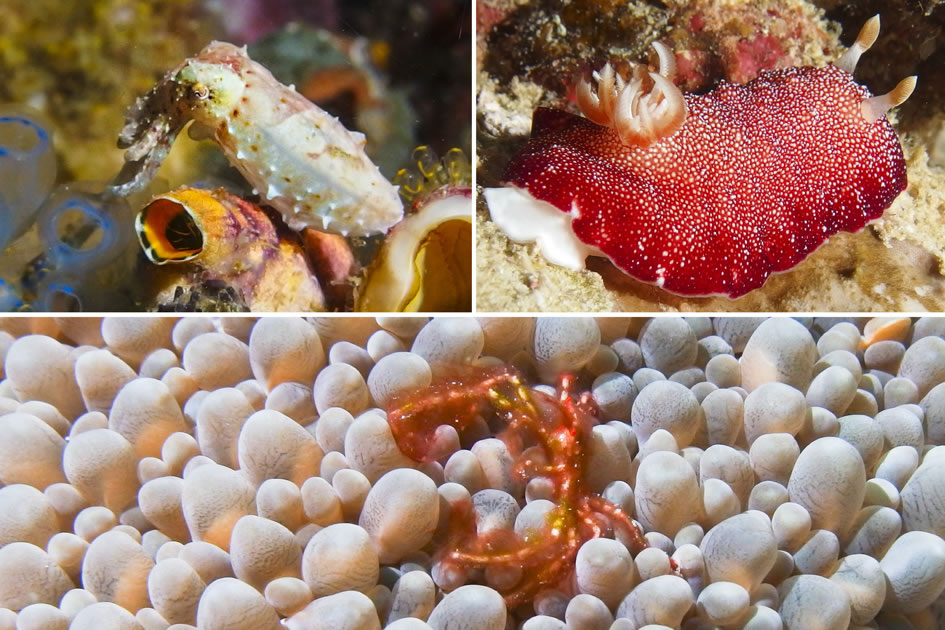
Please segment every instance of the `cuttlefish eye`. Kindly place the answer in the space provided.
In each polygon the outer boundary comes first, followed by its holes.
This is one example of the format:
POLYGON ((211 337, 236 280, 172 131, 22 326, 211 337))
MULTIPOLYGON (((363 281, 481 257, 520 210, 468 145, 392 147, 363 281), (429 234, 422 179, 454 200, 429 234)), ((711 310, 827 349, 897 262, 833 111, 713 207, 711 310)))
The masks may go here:
POLYGON ((210 93, 209 87, 202 83, 195 83, 191 88, 192 94, 199 100, 205 100, 209 97, 210 93))
POLYGON ((170 262, 182 262, 194 259, 203 251, 204 243, 203 229, 196 215, 183 203, 166 197, 159 197, 143 208, 136 218, 135 226, 139 241, 144 252, 149 259, 156 264, 164 264, 170 262))

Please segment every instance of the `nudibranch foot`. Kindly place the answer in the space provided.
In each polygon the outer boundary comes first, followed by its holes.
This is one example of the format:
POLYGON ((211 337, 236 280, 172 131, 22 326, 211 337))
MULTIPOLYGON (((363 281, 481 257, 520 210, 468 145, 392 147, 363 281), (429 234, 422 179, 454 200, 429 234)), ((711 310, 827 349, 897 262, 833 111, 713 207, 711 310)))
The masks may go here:
POLYGON ((126 149, 126 165, 113 186, 114 193, 125 196, 146 187, 183 126, 193 120, 199 134, 211 137, 264 201, 281 213, 287 225, 296 231, 312 228, 348 236, 363 236, 386 232, 403 217, 403 206, 396 189, 381 174, 364 152, 365 136, 348 130, 335 118, 300 95, 293 87, 280 84, 266 68, 250 59, 245 50, 224 42, 212 42, 195 57, 185 60, 130 109, 118 146, 126 149))
POLYGON ((585 80, 577 86, 577 101, 585 116, 544 108, 535 110, 530 140, 507 165, 502 179, 507 188, 486 190, 485 197, 494 223, 515 242, 537 242, 545 259, 577 270, 589 254, 603 255, 631 277, 679 295, 739 297, 762 286, 770 275, 794 268, 836 232, 856 232, 882 215, 907 185, 905 161, 899 139, 884 114, 907 99, 915 85, 915 76, 905 79, 886 95, 874 96, 851 75, 861 54, 877 39, 879 18, 868 20, 850 50, 833 65, 768 70, 744 85, 722 82, 707 95, 679 94, 670 79, 673 75, 672 55, 661 43, 653 44, 661 61, 659 74, 635 63, 626 82, 608 64, 597 75, 596 95, 585 80))

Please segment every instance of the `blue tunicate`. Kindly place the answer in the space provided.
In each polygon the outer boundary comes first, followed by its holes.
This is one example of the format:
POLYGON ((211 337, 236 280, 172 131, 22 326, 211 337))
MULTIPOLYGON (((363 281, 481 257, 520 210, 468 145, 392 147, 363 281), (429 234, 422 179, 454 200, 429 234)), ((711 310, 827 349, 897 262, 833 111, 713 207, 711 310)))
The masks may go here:
POLYGON ((82 290, 80 285, 81 280, 73 274, 68 272, 52 271, 39 284, 35 301, 32 306, 37 312, 78 312, 83 310, 83 301, 81 297, 82 290))
POLYGON ((90 273, 114 261, 126 250, 133 239, 133 216, 124 199, 102 194, 100 186, 89 184, 74 183, 58 187, 41 209, 38 219, 40 235, 46 247, 51 266, 76 273, 90 273))
POLYGON ((10 312, 22 310, 25 306, 21 297, 11 285, 2 279, 0 279, 0 312, 10 312))
POLYGON ((39 112, 26 106, 0 106, 0 250, 27 230, 32 223, 37 211, 54 184, 56 175, 56 161, 52 143, 51 127, 39 112))

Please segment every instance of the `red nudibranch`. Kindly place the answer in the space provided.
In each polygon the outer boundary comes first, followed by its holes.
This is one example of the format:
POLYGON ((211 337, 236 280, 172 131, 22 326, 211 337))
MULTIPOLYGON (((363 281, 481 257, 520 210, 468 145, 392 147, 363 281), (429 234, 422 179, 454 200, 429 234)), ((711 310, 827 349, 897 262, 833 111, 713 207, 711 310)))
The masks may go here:
POLYGON ((506 187, 484 191, 493 221, 515 242, 535 241, 549 261, 580 270, 587 255, 604 255, 630 276, 680 295, 724 295, 735 299, 761 286, 771 273, 790 270, 837 231, 855 232, 879 216, 906 187, 906 169, 900 142, 884 113, 905 101, 914 89, 916 77, 905 78, 889 94, 874 96, 851 78, 858 59, 878 36, 879 15, 865 23, 855 43, 835 63, 822 68, 802 67, 768 71, 743 86, 724 82, 706 95, 683 94, 672 82, 675 66, 673 53, 659 42, 653 44, 660 58, 659 73, 637 64, 626 82, 607 65, 596 76, 597 95, 584 80, 577 87, 578 103, 587 118, 548 108, 535 110, 530 141, 508 164, 503 177, 506 187))

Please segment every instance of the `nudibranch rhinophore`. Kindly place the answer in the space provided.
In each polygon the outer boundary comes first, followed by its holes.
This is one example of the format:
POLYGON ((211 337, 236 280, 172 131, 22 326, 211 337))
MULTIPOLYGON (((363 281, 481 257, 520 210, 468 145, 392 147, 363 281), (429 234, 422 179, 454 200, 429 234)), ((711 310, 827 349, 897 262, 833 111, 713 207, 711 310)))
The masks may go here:
POLYGON ((307 227, 353 237, 386 232, 403 218, 403 207, 395 187, 388 182, 364 152, 365 136, 348 130, 334 117, 279 81, 263 66, 251 60, 244 49, 225 42, 213 42, 194 57, 186 60, 133 105, 119 139, 119 146, 126 149, 126 165, 112 190, 122 196, 143 189, 153 176, 180 130, 192 119, 191 136, 212 138, 267 204, 279 211, 289 227, 300 232, 307 227))
POLYGON ((537 242, 543 255, 552 262, 580 270, 587 255, 604 255, 628 275, 680 295, 738 297, 763 285, 770 274, 793 268, 837 231, 855 232, 880 215, 907 186, 906 169, 900 142, 884 113, 904 102, 913 91, 917 77, 907 77, 886 95, 874 96, 851 77, 860 55, 875 42, 879 29, 879 15, 865 23, 854 44, 834 63, 823 68, 799 67, 768 71, 743 86, 724 82, 706 95, 683 94, 672 82, 676 57, 659 41, 653 45, 659 57, 659 73, 636 63, 627 82, 608 65, 596 74, 597 94, 585 80, 577 86, 577 101, 586 118, 543 107, 534 112, 531 139, 507 166, 502 180, 508 186, 484 191, 493 221, 514 242, 537 242))

